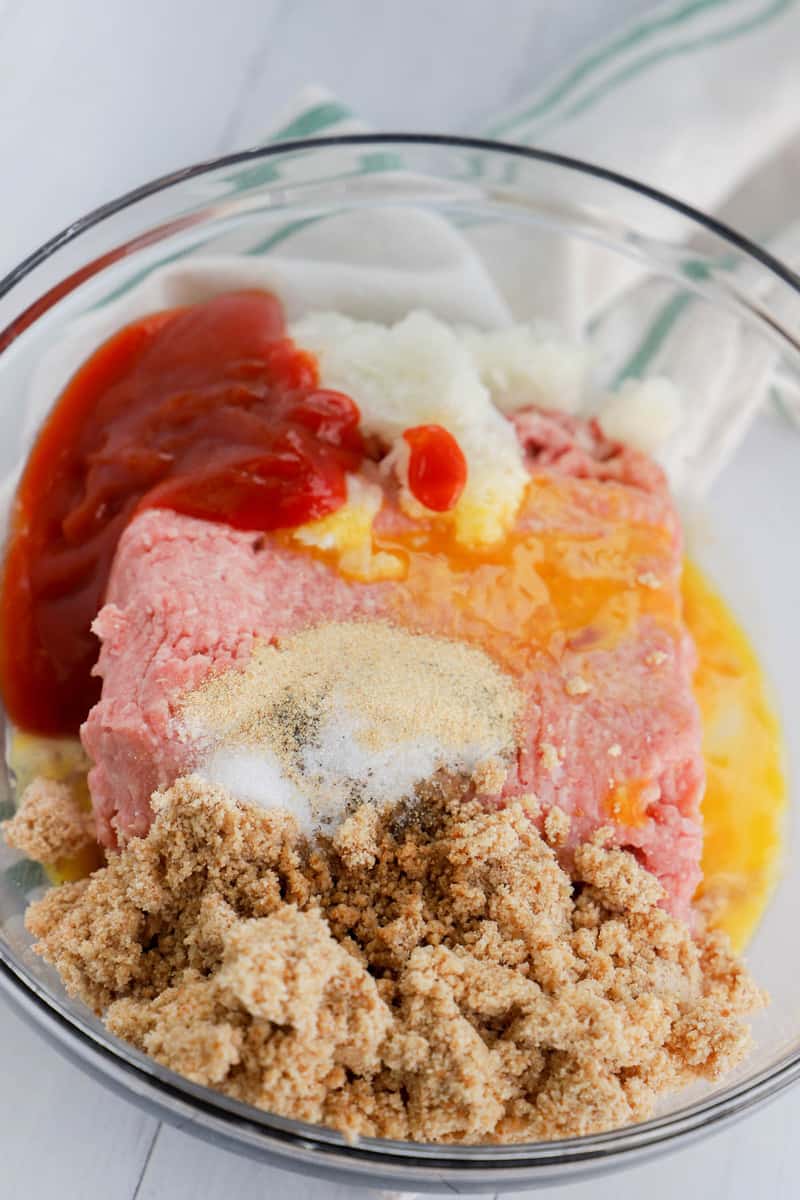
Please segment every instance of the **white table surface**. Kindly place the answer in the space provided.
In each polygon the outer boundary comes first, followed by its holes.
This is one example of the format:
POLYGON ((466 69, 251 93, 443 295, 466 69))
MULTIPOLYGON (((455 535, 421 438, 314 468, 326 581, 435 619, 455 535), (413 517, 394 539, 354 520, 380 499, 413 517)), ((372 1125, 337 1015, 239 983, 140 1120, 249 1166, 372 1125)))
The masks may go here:
MULTIPOLYGON (((293 93, 309 81, 327 85, 378 128, 459 131, 477 130, 484 116, 515 100, 585 45, 651 5, 644 0, 327 0, 0 0, 0 275, 48 236, 101 202, 171 168, 254 143, 293 93)), ((0 1002, 0 1197, 69 1200, 250 1200, 273 1196, 295 1200, 339 1199, 367 1194, 263 1168, 203 1144, 151 1118, 87 1079, 47 1046, 0 1002)), ((671 1199, 686 1191, 709 1200, 750 1200, 755 1195, 780 1200, 798 1193, 800 1088, 703 1144, 621 1175, 557 1190, 563 1200, 599 1197, 671 1199)))

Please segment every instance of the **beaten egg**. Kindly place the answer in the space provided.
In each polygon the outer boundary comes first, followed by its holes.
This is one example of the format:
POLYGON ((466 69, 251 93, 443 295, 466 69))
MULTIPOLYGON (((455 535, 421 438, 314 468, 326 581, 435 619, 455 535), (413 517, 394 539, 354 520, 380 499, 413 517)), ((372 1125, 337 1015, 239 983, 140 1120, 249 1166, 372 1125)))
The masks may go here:
POLYGON ((697 566, 687 562, 683 579, 684 619, 695 640, 699 660, 693 684, 703 723, 703 747, 707 776, 702 808, 704 821, 703 878, 699 894, 708 904, 712 922, 727 931, 737 952, 749 941, 768 903, 779 874, 782 827, 786 798, 781 727, 769 699, 767 682, 752 646, 732 613, 697 566))

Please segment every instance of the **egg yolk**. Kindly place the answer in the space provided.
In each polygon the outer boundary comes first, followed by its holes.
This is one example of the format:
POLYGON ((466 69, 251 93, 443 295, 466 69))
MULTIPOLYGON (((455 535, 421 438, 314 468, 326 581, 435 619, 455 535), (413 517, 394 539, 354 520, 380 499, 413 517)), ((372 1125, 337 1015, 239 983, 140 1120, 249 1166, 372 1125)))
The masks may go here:
MULTIPOLYGON (((535 528, 516 530, 496 546, 471 549, 459 545, 448 526, 438 522, 418 522, 398 533, 375 535, 375 547, 405 562, 404 586, 393 595, 395 617, 400 623, 414 625, 420 612, 424 612, 426 630, 479 645, 512 674, 528 670, 543 650, 557 657, 565 647, 612 645, 639 616, 649 615, 671 626, 680 621, 680 599, 673 580, 668 580, 672 550, 669 533, 660 525, 617 520, 601 534, 580 531, 558 522, 561 514, 569 511, 580 482, 541 474, 530 481, 523 510, 557 518, 541 520, 535 528), (662 573, 650 572, 644 582, 637 575, 636 562, 653 563, 662 573)), ((604 483, 610 500, 626 504, 625 489, 604 483)))

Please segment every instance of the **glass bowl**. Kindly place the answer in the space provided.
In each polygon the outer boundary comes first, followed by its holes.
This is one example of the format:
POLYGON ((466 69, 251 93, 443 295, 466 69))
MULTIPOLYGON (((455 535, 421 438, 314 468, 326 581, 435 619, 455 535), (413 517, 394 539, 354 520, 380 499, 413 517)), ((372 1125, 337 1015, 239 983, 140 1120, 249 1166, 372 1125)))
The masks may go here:
MULTIPOLYGON (((796 527, 800 516, 800 442, 779 407, 800 395, 800 279, 758 247, 677 201, 605 170, 550 154, 469 139, 392 135, 343 137, 279 144, 183 170, 138 189, 71 226, 26 260, 0 284, 0 471, 9 490, 65 363, 50 360, 78 317, 91 332, 83 354, 103 337, 104 323, 131 318, 130 305, 165 263, 174 268, 169 299, 174 303, 232 283, 221 267, 210 282, 199 266, 201 256, 239 254, 256 280, 298 279, 298 260, 312 261, 329 288, 346 279, 352 315, 403 316, 422 278, 427 306, 450 320, 496 320, 498 302, 517 319, 545 318, 589 339, 598 384, 671 366, 690 381, 685 421, 699 428, 713 387, 723 386, 728 410, 723 427, 687 439, 685 495, 690 506, 700 470, 743 432, 756 397, 769 396, 691 522, 693 552, 743 620, 771 680, 787 736, 791 808, 798 797, 800 742, 800 640, 793 634, 800 577, 796 527), (460 255, 469 246, 467 284, 460 255), (51 363, 43 391, 41 360, 51 363)), ((53 1045, 94 1076, 153 1113, 223 1147, 287 1168, 354 1183, 416 1191, 473 1192, 547 1185, 622 1167, 698 1138, 774 1096, 800 1075, 800 981, 793 950, 800 896, 800 860, 787 829, 782 880, 748 951, 752 972, 772 994, 772 1004, 755 1022, 756 1049, 726 1081, 675 1094, 648 1122, 598 1136, 514 1146, 442 1146, 364 1139, 354 1146, 330 1130, 272 1116, 193 1085, 111 1037, 83 1005, 68 998, 54 973, 33 954, 22 922, 25 905, 43 881, 38 869, 0 846, 0 986, 5 996, 53 1045)), ((3 772, 1 802, 10 811, 12 781, 3 772)), ((288 312, 293 317, 304 297, 289 287, 288 312)))

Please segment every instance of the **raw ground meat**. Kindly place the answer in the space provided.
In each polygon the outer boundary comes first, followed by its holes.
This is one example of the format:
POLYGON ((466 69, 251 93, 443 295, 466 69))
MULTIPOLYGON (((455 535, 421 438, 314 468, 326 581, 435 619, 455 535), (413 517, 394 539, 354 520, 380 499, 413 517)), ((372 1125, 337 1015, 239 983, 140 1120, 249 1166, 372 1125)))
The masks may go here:
MULTIPOLYGON (((102 696, 82 728, 83 743, 94 764, 89 778, 100 838, 107 846, 146 833, 151 821, 150 794, 193 768, 199 752, 178 718, 180 696, 213 673, 247 659, 255 638, 275 639, 321 621, 387 615, 403 583, 349 583, 322 562, 271 539, 163 511, 148 511, 135 518, 120 540, 104 606, 94 625, 102 644, 97 669, 103 679, 102 696)), ((529 702, 522 751, 503 792, 506 797, 534 791, 545 815, 555 804, 572 818, 564 855, 603 825, 614 825, 614 842, 631 850, 665 885, 673 913, 686 916, 698 880, 702 835, 699 807, 704 775, 699 720, 691 689, 695 650, 683 627, 640 615, 612 644, 574 638, 555 654, 540 654, 520 680, 529 702), (642 803, 609 808, 611 790, 627 783, 642 803)), ((673 595, 679 590, 682 555, 680 527, 661 471, 645 456, 605 440, 596 425, 562 415, 530 411, 514 419, 533 476, 573 480, 566 505, 556 513, 531 507, 520 514, 519 529, 545 533, 555 519, 559 530, 596 541, 611 535, 622 519, 662 531, 663 554, 658 562, 638 561, 634 567, 645 580, 657 567, 661 587, 673 595)), ((442 614, 416 617, 420 632, 441 632, 442 614)))
POLYGON ((107 845, 146 833, 152 820, 149 797, 156 788, 167 786, 195 765, 195 746, 174 714, 179 696, 199 685, 211 673, 247 660, 255 638, 278 638, 323 620, 338 620, 379 614, 381 585, 353 586, 310 556, 285 549, 271 539, 162 510, 150 510, 133 520, 120 541, 109 583, 107 601, 93 625, 102 643, 96 671, 103 677, 103 694, 82 728, 82 740, 94 764, 88 776, 100 841, 107 845))

